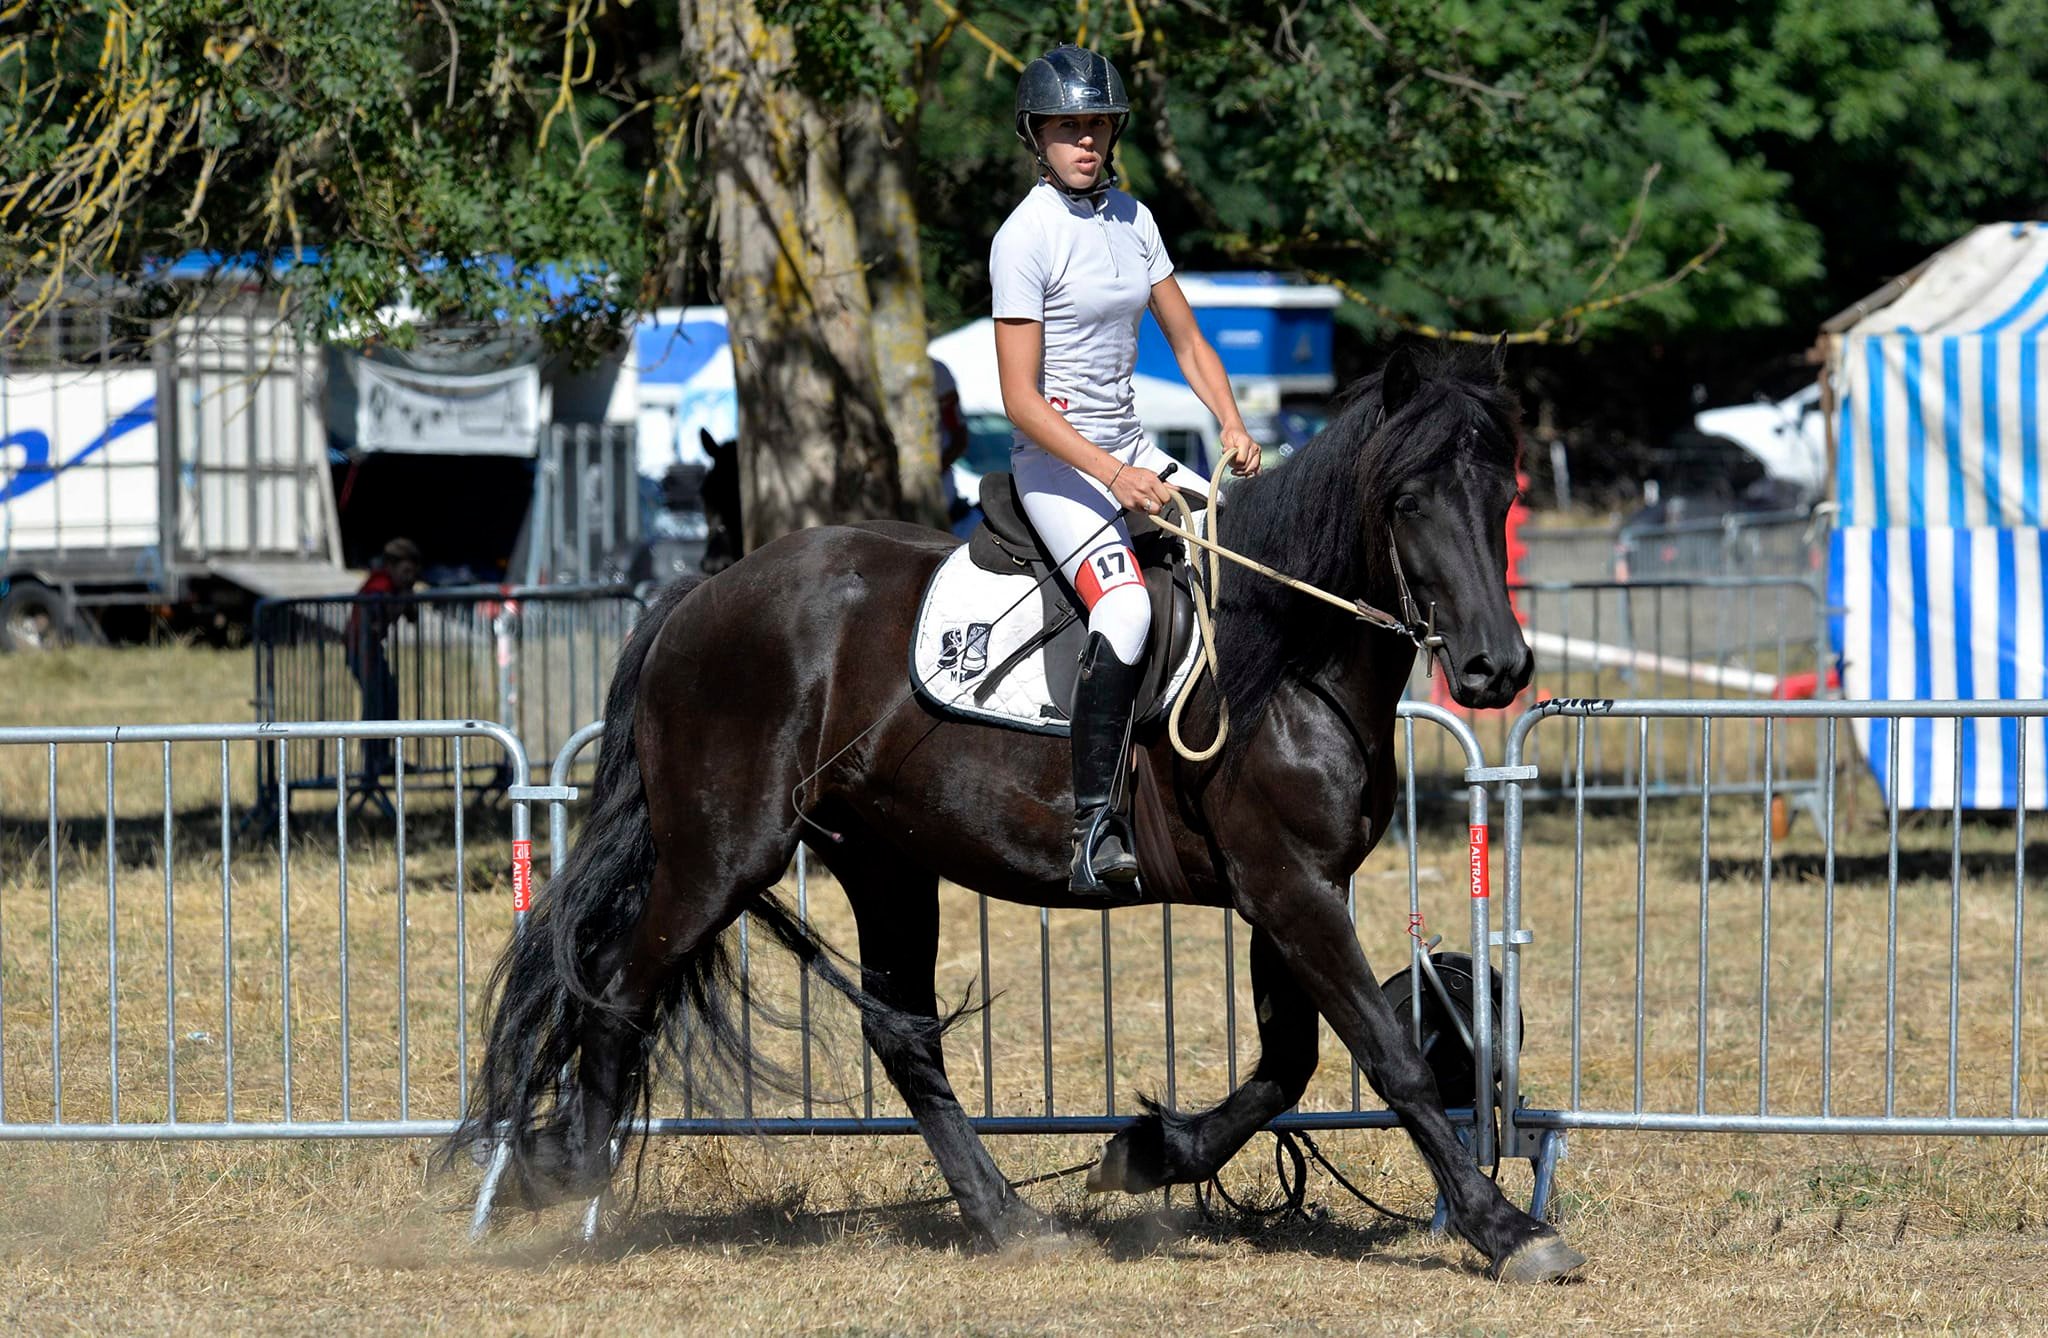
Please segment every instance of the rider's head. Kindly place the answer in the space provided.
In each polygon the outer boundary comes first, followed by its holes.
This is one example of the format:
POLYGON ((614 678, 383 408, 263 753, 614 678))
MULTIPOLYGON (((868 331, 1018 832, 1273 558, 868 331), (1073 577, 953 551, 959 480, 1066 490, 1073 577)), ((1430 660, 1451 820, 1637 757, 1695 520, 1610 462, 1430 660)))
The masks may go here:
POLYGON ((1113 150, 1128 118, 1129 104, 1120 75, 1108 60, 1096 52, 1064 43, 1029 63, 1021 74, 1016 96, 1015 129, 1020 140, 1035 154, 1041 173, 1060 191, 1077 199, 1099 195, 1117 182, 1113 150))

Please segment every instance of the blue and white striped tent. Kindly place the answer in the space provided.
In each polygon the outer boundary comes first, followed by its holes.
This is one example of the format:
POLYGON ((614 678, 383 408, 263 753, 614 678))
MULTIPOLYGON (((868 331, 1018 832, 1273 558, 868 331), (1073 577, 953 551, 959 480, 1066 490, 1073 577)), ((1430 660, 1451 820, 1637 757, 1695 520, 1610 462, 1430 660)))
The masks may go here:
MULTIPOLYGON (((1838 395, 1836 492, 1840 510, 1830 566, 1835 646, 1842 658, 1844 695, 1853 699, 2003 699, 2048 697, 2048 528, 2048 375, 2048 223, 1984 225, 1933 258, 1893 302, 1858 319, 1835 343, 1829 371, 1838 395)), ((1858 723, 1856 737, 1882 787, 1905 808, 1947 808, 1957 801, 1970 808, 2048 807, 2048 746, 2038 722, 1984 721, 1918 721, 1858 723)))

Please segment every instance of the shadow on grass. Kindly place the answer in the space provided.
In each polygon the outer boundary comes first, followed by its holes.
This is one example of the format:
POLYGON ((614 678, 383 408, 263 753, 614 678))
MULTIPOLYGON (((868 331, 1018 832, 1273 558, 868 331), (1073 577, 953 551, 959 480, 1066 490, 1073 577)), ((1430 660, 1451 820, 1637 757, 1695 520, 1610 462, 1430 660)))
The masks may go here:
MULTIPOLYGON (((1947 885, 1957 864, 1950 848, 1901 848, 1897 853, 1899 882, 1935 881, 1947 885)), ((1885 851, 1849 853, 1838 849, 1834 856, 1834 879, 1838 885, 1884 885, 1889 876, 1890 858, 1885 851)), ((1961 875, 1967 880, 2010 880, 2016 875, 2013 850, 1963 849, 1960 859, 1961 875)), ((1826 876, 1826 855, 1820 851, 1775 853, 1772 863, 1774 881, 1808 882, 1818 887, 1826 876)), ((1763 865, 1760 851, 1756 858, 1713 857, 1707 864, 1709 882, 1731 879, 1761 880, 1763 865)), ((2029 842, 2025 848, 2025 865, 2029 871, 2048 869, 2048 842, 2029 842)), ((1696 879, 1699 866, 1696 859, 1682 865, 1687 875, 1696 879)))
MULTIPOLYGON (((1391 1221, 1362 1224, 1338 1221, 1312 1205, 1308 1216, 1292 1215, 1262 1219, 1226 1211, 1210 1218, 1188 1202, 1188 1190, 1176 1190, 1177 1205, 1136 1212, 1112 1210, 1112 1206, 1054 1210, 1045 1216, 1058 1235, 1023 1239, 996 1251, 983 1245, 951 1205, 905 1208, 884 1205, 846 1210, 811 1209, 800 1189, 776 1199, 753 1198, 726 1212, 702 1213, 642 1208, 625 1215, 585 1250, 590 1257, 610 1261, 653 1251, 715 1247, 804 1247, 881 1240, 891 1244, 943 1253, 982 1253, 997 1257, 1054 1259, 1069 1250, 1095 1248, 1117 1263, 1167 1255, 1186 1245, 1242 1245, 1264 1253, 1305 1255, 1349 1262, 1384 1253, 1391 1244, 1417 1234, 1422 1229, 1391 1221)), ((1460 1266, 1443 1257, 1387 1257, 1387 1263, 1428 1271, 1460 1266)), ((1464 1266, 1477 1273, 1484 1266, 1453 1237, 1437 1237, 1449 1256, 1465 1255, 1464 1266)), ((1114 1206, 1127 1209, 1131 1200, 1117 1199, 1114 1206)))
MULTIPOLYGON (((114 865, 120 870, 161 868, 165 826, 162 812, 147 816, 116 816, 111 828, 114 865)), ((219 858, 223 823, 218 806, 187 806, 171 812, 171 840, 178 859, 219 858)), ((290 812, 287 830, 293 857, 333 857, 339 852, 334 806, 315 806, 302 800, 290 812)), ((465 850, 489 855, 494 866, 507 838, 510 806, 502 797, 484 796, 464 805, 462 813, 465 850)), ((60 816, 55 828, 60 862, 73 867, 81 860, 99 868, 105 861, 110 829, 103 816, 60 816)), ((50 835, 49 815, 0 812, 0 859, 39 864, 47 860, 50 835)), ((451 802, 415 807, 409 795, 404 831, 410 853, 453 850, 457 815, 451 802)), ((239 806, 230 808, 226 825, 231 852, 238 857, 278 849, 278 817, 239 806)), ((399 830, 395 815, 351 801, 346 824, 350 850, 394 844, 399 830)))

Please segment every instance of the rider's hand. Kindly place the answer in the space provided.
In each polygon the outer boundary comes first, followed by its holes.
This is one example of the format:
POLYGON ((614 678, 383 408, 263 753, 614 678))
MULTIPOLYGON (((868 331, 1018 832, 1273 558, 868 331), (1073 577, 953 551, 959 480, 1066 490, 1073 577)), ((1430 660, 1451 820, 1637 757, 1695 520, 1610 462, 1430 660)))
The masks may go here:
POLYGON ((1134 465, 1125 465, 1115 475, 1110 487, 1112 494, 1118 505, 1128 511, 1149 516, 1162 514, 1167 504, 1176 497, 1174 488, 1153 471, 1134 465))
POLYGON ((1242 426, 1224 429, 1220 437, 1224 461, 1229 465, 1233 475, 1239 477, 1252 477, 1260 472, 1262 461, 1262 449, 1242 426))

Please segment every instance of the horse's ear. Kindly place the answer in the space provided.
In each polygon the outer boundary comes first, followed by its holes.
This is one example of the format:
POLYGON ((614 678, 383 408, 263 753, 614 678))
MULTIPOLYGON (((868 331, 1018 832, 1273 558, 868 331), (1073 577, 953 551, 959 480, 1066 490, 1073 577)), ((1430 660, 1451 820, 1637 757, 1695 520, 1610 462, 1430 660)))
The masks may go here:
POLYGON ((708 456, 716 459, 719 453, 719 444, 708 430, 700 427, 699 435, 701 447, 708 456))
POLYGON ((1410 342, 1404 341, 1397 344, 1384 365, 1382 373, 1381 392, 1382 415, 1389 417, 1396 413, 1412 398, 1419 386, 1420 375, 1415 358, 1415 346, 1410 342))
POLYGON ((1503 331, 1492 344, 1490 352, 1490 362, 1496 376, 1503 376, 1509 340, 1507 332, 1503 331))

